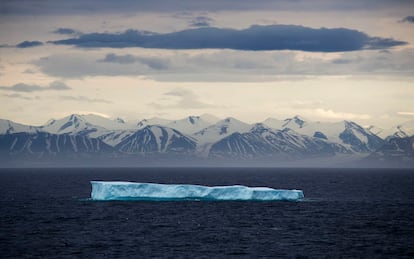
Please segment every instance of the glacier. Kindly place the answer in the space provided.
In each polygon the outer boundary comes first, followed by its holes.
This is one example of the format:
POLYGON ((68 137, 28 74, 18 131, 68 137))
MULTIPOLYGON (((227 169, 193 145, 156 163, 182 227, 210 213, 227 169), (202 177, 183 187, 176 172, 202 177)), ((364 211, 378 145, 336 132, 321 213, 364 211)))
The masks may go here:
POLYGON ((211 187, 207 186, 186 184, 170 184, 144 183, 117 181, 91 181, 92 190, 91 193, 91 200, 101 201, 114 200, 149 200, 156 201, 179 200, 225 201, 297 201, 303 199, 304 195, 302 190, 294 190, 274 189, 267 187, 249 187, 241 185, 223 186, 215 186, 211 187))

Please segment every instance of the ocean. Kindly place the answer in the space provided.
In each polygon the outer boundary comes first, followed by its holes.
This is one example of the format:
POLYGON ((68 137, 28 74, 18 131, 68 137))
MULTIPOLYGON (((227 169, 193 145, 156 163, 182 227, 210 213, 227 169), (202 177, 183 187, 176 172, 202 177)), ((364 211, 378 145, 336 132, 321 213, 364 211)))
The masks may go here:
POLYGON ((234 257, 255 258, 402 258, 414 257, 414 169, 303 169, 237 168, 73 168, 49 169, 0 169, 0 258, 74 258, 222 258, 234 257), (266 186, 279 189, 302 189, 306 198, 301 202, 189 201, 115 201, 99 202, 89 200, 92 180, 117 180, 142 182, 198 184, 211 186, 240 184, 250 186, 266 186))

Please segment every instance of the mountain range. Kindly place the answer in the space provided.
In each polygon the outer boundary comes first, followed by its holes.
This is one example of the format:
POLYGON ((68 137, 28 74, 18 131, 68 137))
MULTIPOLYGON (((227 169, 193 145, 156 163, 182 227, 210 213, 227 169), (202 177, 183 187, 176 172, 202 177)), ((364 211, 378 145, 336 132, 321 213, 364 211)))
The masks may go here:
POLYGON ((144 161, 148 159, 172 158, 176 159, 220 161, 272 161, 276 163, 280 161, 323 158, 330 159, 337 157, 352 157, 375 161, 414 161, 414 121, 410 121, 387 130, 383 130, 372 126, 366 128, 351 121, 327 122, 314 122, 298 116, 281 120, 270 118, 258 123, 250 124, 231 117, 220 120, 212 115, 190 116, 177 121, 158 118, 145 119, 131 124, 120 118, 110 119, 92 114, 84 115, 73 114, 57 120, 53 119, 40 126, 23 125, 9 120, 0 120, 0 152, 2 160, 15 162, 31 160, 75 159, 84 158, 144 161))

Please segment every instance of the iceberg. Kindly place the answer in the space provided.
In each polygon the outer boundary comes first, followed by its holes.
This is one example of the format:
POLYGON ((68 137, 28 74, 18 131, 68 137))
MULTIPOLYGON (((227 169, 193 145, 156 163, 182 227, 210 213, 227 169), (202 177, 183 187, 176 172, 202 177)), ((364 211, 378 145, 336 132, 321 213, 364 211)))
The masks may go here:
POLYGON ((111 181, 91 181, 92 190, 91 193, 91 199, 96 201, 119 200, 154 200, 152 201, 185 200, 220 201, 297 201, 303 199, 304 195, 302 190, 292 190, 274 189, 267 187, 249 187, 240 185, 226 186, 214 186, 212 187, 199 185, 181 184, 135 183, 137 182, 111 181))

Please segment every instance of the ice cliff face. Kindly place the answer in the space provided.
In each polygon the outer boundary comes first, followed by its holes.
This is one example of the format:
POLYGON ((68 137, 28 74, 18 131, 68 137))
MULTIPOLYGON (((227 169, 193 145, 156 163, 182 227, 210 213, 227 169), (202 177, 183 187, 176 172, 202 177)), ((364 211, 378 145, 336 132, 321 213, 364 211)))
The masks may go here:
POLYGON ((163 200, 204 200, 211 201, 215 200, 220 201, 238 200, 249 201, 271 201, 280 200, 297 201, 305 198, 302 190, 279 190, 266 187, 248 187, 239 185, 231 186, 219 186, 211 187, 198 185, 180 184, 166 184, 144 183, 122 182, 91 181, 92 188, 91 195, 91 200, 152 200, 156 201, 163 200))

